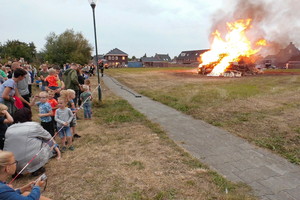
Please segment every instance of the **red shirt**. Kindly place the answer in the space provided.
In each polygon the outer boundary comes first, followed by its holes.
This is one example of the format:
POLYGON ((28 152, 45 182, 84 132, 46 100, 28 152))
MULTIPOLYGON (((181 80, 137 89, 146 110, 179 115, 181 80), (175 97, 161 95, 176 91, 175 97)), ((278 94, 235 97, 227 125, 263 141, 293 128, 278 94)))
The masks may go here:
POLYGON ((56 109, 53 109, 57 107, 58 103, 56 100, 57 99, 51 98, 53 99, 48 99, 47 102, 51 105, 52 109, 52 116, 55 116, 56 109))
POLYGON ((54 86, 52 87, 58 87, 58 81, 57 83, 58 79, 56 75, 48 75, 45 80, 46 81, 50 84, 47 85, 50 87, 54 86))

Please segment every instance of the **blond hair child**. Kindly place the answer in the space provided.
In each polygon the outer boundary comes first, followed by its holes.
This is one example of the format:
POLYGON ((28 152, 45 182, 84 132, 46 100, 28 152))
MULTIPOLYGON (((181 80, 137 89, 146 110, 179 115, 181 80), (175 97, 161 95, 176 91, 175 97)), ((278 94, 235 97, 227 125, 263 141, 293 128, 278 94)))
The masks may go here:
POLYGON ((70 124, 71 130, 73 134, 74 137, 76 138, 80 138, 81 136, 76 133, 76 129, 77 121, 76 114, 78 110, 75 106, 74 100, 72 100, 76 97, 76 93, 75 91, 71 89, 67 89, 67 91, 68 97, 67 95, 68 101, 67 106, 70 108, 73 113, 74 116, 72 122, 70 124))
POLYGON ((58 89, 58 80, 59 80, 55 69, 52 68, 48 70, 49 74, 45 79, 45 81, 49 82, 48 83, 48 88, 52 90, 54 90, 58 89))
POLYGON ((73 114, 71 110, 72 109, 67 108, 67 102, 64 98, 60 97, 58 99, 58 108, 56 111, 55 116, 55 120, 57 123, 57 128, 59 131, 58 133, 62 143, 62 151, 66 151, 66 141, 67 141, 69 146, 69 150, 74 150, 74 148, 72 144, 72 139, 73 139, 71 130, 70 125, 70 124, 73 119, 73 114))
POLYGON ((17 162, 13 153, 12 152, 4 151, 0 151, 0 186, 1 190, 0 195, 0 199, 35 199, 46 200, 50 200, 50 199, 40 195, 41 193, 41 189, 44 185, 45 183, 43 180, 39 179, 36 181, 32 181, 16 190, 4 182, 8 181, 8 177, 10 177, 15 174, 17 166, 17 162))
POLYGON ((91 83, 89 79, 85 79, 84 81, 84 85, 87 85, 90 92, 91 90, 91 83))
POLYGON ((91 109, 91 105, 92 95, 90 91, 89 90, 89 86, 87 85, 83 85, 82 88, 83 88, 83 92, 80 95, 80 99, 81 99, 84 112, 84 117, 85 121, 86 119, 90 120, 91 118, 92 113, 91 109))
POLYGON ((13 123, 13 119, 11 115, 7 112, 8 108, 6 105, 0 103, 0 149, 2 150, 4 146, 5 137, 5 133, 8 127, 7 125, 13 123))
POLYGON ((39 112, 38 116, 40 117, 42 127, 46 130, 52 135, 50 136, 54 136, 54 127, 53 122, 51 117, 53 113, 52 114, 52 109, 51 105, 47 102, 48 100, 48 93, 44 91, 41 91, 38 96, 34 96, 33 101, 29 104, 32 105, 36 104, 39 108, 39 112), (39 99, 39 101, 35 103, 35 102, 38 97, 39 99))

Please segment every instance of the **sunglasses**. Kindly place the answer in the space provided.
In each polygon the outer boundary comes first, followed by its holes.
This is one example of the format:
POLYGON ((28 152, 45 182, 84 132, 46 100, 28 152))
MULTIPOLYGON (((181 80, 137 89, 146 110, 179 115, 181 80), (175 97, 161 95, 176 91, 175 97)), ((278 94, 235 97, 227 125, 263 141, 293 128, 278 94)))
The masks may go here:
POLYGON ((18 164, 18 161, 14 160, 16 161, 10 164, 7 165, 10 165, 18 164))

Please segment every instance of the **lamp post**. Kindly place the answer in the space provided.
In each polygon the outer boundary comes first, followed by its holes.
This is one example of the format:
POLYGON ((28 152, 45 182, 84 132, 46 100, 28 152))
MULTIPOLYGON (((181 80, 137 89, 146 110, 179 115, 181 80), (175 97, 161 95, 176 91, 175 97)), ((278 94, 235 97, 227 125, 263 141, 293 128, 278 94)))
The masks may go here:
POLYGON ((100 101, 102 100, 102 96, 100 84, 100 77, 99 70, 98 57, 97 40, 96 30, 95 13, 95 9, 97 0, 88 0, 90 5, 91 5, 93 13, 93 17, 94 31, 95 42, 96 58, 96 63, 97 69, 96 67, 97 72, 98 82, 98 100, 100 101))

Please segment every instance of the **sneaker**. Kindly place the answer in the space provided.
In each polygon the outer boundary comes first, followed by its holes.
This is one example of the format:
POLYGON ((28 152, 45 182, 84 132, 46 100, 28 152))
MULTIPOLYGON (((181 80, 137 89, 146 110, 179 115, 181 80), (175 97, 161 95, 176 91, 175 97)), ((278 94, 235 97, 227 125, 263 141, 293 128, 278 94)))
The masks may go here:
POLYGON ((61 150, 61 152, 65 152, 67 149, 64 145, 61 150))
POLYGON ((69 149, 69 150, 74 151, 75 147, 74 149, 74 146, 70 146, 69 149))
POLYGON ((80 138, 81 136, 76 133, 74 134, 74 138, 80 138))

